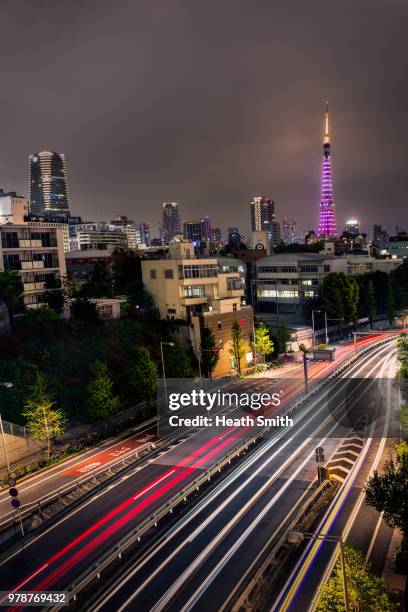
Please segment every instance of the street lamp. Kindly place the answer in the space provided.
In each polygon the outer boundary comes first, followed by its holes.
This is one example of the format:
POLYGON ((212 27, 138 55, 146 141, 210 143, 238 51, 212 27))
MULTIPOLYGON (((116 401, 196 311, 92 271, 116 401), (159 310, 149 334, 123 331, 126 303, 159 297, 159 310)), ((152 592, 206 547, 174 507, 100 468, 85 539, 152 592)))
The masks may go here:
POLYGON ((346 570, 344 550, 344 543, 341 533, 340 536, 335 536, 322 533, 306 533, 294 531, 289 531, 286 536, 286 543, 294 545, 298 545, 305 540, 320 540, 339 543, 343 583, 343 589, 345 608, 345 612, 349 612, 350 608, 349 606, 348 591, 346 570))
POLYGON ((321 313, 321 311, 319 310, 313 310, 312 308, 312 345, 314 350, 315 348, 315 330, 314 317, 314 313, 321 313))
POLYGON ((161 355, 162 364, 163 380, 166 402, 166 408, 168 404, 167 386, 166 381, 165 366, 164 361, 163 346, 165 345, 170 346, 174 346, 174 342, 166 342, 160 341, 161 355))
MULTIPOLYGON (((1 433, 4 450, 4 452, 6 463, 8 475, 10 476, 11 471, 7 448, 4 431, 3 422, 1 414, 0 415, 0 431, 1 433)), ((13 388, 13 383, 9 382, 1 382, 0 386, 7 388, 13 388)))

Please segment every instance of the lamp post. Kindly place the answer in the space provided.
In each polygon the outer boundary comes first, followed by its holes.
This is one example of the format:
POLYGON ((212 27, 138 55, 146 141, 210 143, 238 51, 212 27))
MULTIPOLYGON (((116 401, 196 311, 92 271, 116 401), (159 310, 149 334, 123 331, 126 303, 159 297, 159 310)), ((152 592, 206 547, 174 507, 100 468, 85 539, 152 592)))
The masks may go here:
POLYGON ((321 311, 319 310, 313 310, 312 308, 312 345, 314 350, 315 348, 315 330, 314 317, 314 313, 321 313, 321 311))
POLYGON ((327 346, 329 343, 328 332, 327 315, 327 311, 324 311, 325 319, 325 340, 327 346))
POLYGON ((165 366, 164 359, 163 346, 165 345, 170 346, 174 346, 174 342, 166 342, 160 341, 161 355, 162 364, 163 380, 166 402, 166 408, 168 404, 167 386, 166 381, 165 366))
POLYGON ((345 560, 344 549, 344 543, 341 533, 340 536, 336 536, 320 533, 306 533, 294 531, 289 531, 286 536, 286 540, 288 544, 298 545, 305 540, 320 540, 339 543, 340 547, 341 569, 342 567, 343 591, 345 608, 345 612, 349 612, 350 608, 349 604, 347 580, 345 560))
MULTIPOLYGON (((11 472, 10 465, 7 448, 4 431, 3 422, 1 414, 0 415, 0 433, 1 433, 4 450, 4 452, 6 463, 8 475, 9 477, 11 472)), ((2 386, 6 388, 11 388, 13 387, 13 383, 9 382, 2 382, 4 383, 0 383, 0 386, 2 386)))

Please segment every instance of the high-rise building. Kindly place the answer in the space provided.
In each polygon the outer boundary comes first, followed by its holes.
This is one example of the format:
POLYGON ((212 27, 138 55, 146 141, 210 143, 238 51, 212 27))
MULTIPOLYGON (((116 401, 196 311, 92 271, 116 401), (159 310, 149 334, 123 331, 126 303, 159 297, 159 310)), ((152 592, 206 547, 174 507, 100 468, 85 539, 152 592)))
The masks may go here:
POLYGON ((197 221, 198 222, 191 221, 187 221, 183 223, 183 238, 191 242, 195 243, 200 241, 202 237, 202 231, 201 222, 197 221))
POLYGON ((203 240, 210 240, 211 238, 211 219, 207 216, 203 217, 200 222, 201 226, 201 236, 203 240))
POLYGON ((285 244, 292 244, 296 242, 297 238, 296 219, 289 219, 283 218, 283 239, 285 244))
POLYGON ((213 241, 217 242, 221 242, 222 238, 222 233, 220 228, 216 227, 215 228, 211 228, 210 239, 213 241))
POLYGON ((29 186, 30 213, 35 216, 67 219, 70 215, 69 197, 68 193, 67 180, 66 163, 64 154, 60 154, 48 151, 44 151, 30 155, 29 186))
POLYGON ((331 160, 331 148, 329 128, 329 117, 328 102, 326 102, 325 123, 325 129, 323 149, 323 158, 320 207, 320 212, 318 236, 324 238, 336 237, 337 233, 335 215, 335 205, 333 199, 332 177, 331 160))
POLYGON ((174 202, 166 202, 161 206, 163 207, 162 214, 162 229, 163 239, 165 243, 169 243, 176 235, 180 234, 181 230, 181 225, 179 212, 178 207, 178 203, 174 202))
POLYGON ((349 234, 351 236, 356 236, 361 233, 360 232, 360 223, 357 219, 353 218, 351 218, 346 222, 345 227, 345 232, 349 234))
POLYGON ((272 228, 272 223, 276 221, 275 216, 275 202, 264 196, 256 196, 252 198, 250 206, 251 208, 251 227, 252 231, 267 231, 272 228))
POLYGON ((240 249, 241 239, 241 237, 238 228, 234 227, 231 227, 227 229, 228 244, 232 249, 240 249))
POLYGON ((150 243, 150 227, 149 223, 141 221, 136 225, 136 240, 138 244, 142 244, 149 245, 150 243))

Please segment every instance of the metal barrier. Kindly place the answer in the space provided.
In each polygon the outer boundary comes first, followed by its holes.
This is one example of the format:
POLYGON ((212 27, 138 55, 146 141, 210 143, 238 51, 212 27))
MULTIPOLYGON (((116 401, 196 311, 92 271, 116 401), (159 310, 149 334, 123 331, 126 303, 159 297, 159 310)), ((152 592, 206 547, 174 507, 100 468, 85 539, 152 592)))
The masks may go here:
POLYGON ((28 504, 21 506, 18 511, 12 511, 8 514, 2 517, 0 524, 0 532, 5 530, 18 523, 20 523, 32 514, 40 513, 49 505, 57 501, 61 501, 63 497, 80 488, 91 481, 95 482, 98 476, 104 473, 112 473, 112 469, 121 465, 125 468, 128 464, 127 461, 139 459, 139 453, 156 448, 156 443, 148 442, 147 443, 130 452, 126 455, 117 461, 106 465, 88 475, 78 479, 69 485, 57 489, 49 495, 40 498, 28 504))
MULTIPOLYGON (((159 521, 173 511, 176 506, 186 500, 188 496, 195 492, 209 480, 215 473, 219 472, 236 457, 246 450, 267 432, 271 429, 266 426, 245 442, 238 446, 226 457, 219 461, 199 477, 195 479, 160 508, 147 518, 136 528, 126 535, 106 552, 102 559, 91 568, 82 573, 78 579, 68 587, 70 599, 76 600, 78 594, 89 584, 94 580, 100 578, 101 572, 117 559, 122 557, 123 552, 134 544, 153 527, 157 526, 159 521)), ((318 384, 306 395, 297 400, 292 408, 288 408, 284 414, 293 415, 301 406, 307 402, 332 380, 340 375, 361 356, 374 349, 395 339, 395 336, 391 336, 362 349, 345 362, 331 375, 318 384)), ((52 608, 53 612, 63 608, 63 606, 58 605, 52 608)))

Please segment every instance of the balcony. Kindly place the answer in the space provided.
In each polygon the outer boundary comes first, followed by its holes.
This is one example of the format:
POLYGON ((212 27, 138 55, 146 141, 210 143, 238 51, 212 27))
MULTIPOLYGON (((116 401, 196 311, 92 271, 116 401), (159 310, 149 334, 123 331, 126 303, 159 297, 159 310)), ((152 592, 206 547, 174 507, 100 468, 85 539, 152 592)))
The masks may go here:
POLYGON ((40 291, 45 289, 45 282, 30 282, 26 283, 23 283, 23 289, 25 293, 36 291, 40 291))
POLYGON ((43 260, 37 261, 28 260, 24 261, 21 261, 21 270, 42 269, 44 268, 44 262, 43 260))
POLYGON ((41 240, 21 239, 19 241, 19 247, 22 248, 42 248, 43 246, 42 242, 41 240))

